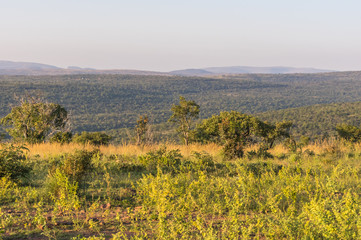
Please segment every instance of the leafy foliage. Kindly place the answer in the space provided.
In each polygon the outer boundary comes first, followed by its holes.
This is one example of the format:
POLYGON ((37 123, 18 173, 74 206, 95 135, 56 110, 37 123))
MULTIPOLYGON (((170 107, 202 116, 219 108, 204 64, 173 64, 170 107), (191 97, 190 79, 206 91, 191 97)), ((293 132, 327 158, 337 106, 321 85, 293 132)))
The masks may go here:
POLYGON ((68 177, 70 181, 77 182, 79 183, 86 175, 90 173, 93 168, 92 160, 93 156, 99 153, 97 150, 91 151, 82 150, 78 150, 71 154, 66 154, 61 162, 54 165, 52 169, 59 169, 68 177))
POLYGON ((219 115, 215 115, 208 119, 204 120, 197 128, 197 137, 202 142, 215 142, 223 145, 224 154, 227 159, 243 157, 244 153, 244 148, 248 145, 257 141, 257 138, 261 138, 262 142, 260 146, 259 155, 267 155, 266 152, 268 149, 272 148, 275 142, 276 141, 282 138, 290 138, 289 129, 293 124, 290 122, 280 122, 275 125, 267 124, 252 116, 234 111, 229 112, 221 112, 219 115))
POLYGON ((179 125, 178 130, 178 131, 181 135, 184 141, 185 145, 188 145, 192 137, 192 128, 191 130, 193 120, 198 118, 199 114, 199 105, 198 105, 193 101, 187 101, 183 96, 179 96, 179 105, 173 105, 171 109, 173 113, 171 117, 170 117, 168 121, 177 123, 179 125))
POLYGON ((179 151, 180 150, 167 150, 166 146, 161 148, 155 151, 151 151, 144 155, 140 156, 139 157, 139 161, 146 169, 150 171, 154 171, 158 168, 162 169, 161 170, 173 172, 178 170, 181 163, 181 160, 182 156, 179 151))
POLYGON ((12 128, 8 129, 9 134, 17 141, 24 141, 30 143, 36 143, 43 142, 48 135, 50 131, 62 130, 65 126, 67 122, 67 111, 62 107, 58 104, 50 103, 45 103, 40 100, 36 98, 28 97, 28 99, 22 99, 20 102, 20 106, 13 107, 10 114, 1 119, 1 123, 7 126, 12 126, 12 128))
POLYGON ((24 153, 24 151, 25 151, 29 150, 23 146, 15 146, 11 144, 9 145, 3 145, 1 150, 0 148, 0 178, 4 177, 8 177, 13 180, 17 181, 20 179, 19 178, 27 176, 31 169, 29 165, 28 165, 26 161, 26 157, 24 153))
POLYGON ((140 116, 135 127, 136 137, 136 143, 137 145, 141 145, 145 143, 147 139, 146 138, 146 134, 148 130, 148 124, 149 120, 147 116, 146 115, 144 116, 140 116))
POLYGON ((71 181, 67 175, 59 169, 56 169, 54 173, 49 177, 48 188, 48 193, 50 197, 55 203, 56 211, 65 212, 70 212, 79 209, 80 205, 79 198, 77 194, 78 190, 78 182, 74 181, 71 181))
MULTIPOLYGON (((48 173, 49 162, 56 160, 63 164, 68 159, 81 158, 86 155, 75 153, 40 157, 30 154, 28 160, 36 168, 29 174, 38 181, 32 186, 17 184, 7 177, 0 178, 0 224, 2 237, 14 236, 23 239, 48 237, 66 239, 132 239, 281 239, 359 239, 361 230, 361 199, 358 193, 361 191, 360 145, 356 143, 347 143, 343 141, 325 142, 321 145, 313 144, 304 148, 316 150, 312 156, 305 152, 295 154, 282 148, 276 148, 280 153, 273 156, 278 163, 260 158, 252 159, 244 158, 222 161, 218 153, 201 152, 201 145, 182 146, 185 158, 176 150, 155 151, 136 156, 128 156, 123 151, 115 155, 99 154, 91 160, 97 166, 92 169, 84 192, 79 191, 80 186, 60 163, 47 179, 42 177, 48 173), (198 147, 199 152, 188 153, 194 146, 198 147), (145 167, 147 162, 152 163, 151 171, 145 167), (337 151, 331 150, 332 146, 339 146, 337 151), (148 160, 140 164, 141 156, 148 160), (44 193, 48 194, 49 198, 44 198, 44 193)), ((69 169, 79 169, 73 164, 69 164, 69 169)), ((142 151, 143 147, 132 146, 142 151)))
POLYGON ((73 138, 73 142, 78 143, 85 144, 89 144, 97 146, 104 145, 108 145, 112 138, 112 137, 104 133, 100 132, 83 132, 80 134, 75 134, 73 138))
POLYGON ((50 142, 53 143, 60 143, 62 144, 69 143, 73 140, 72 139, 73 134, 71 132, 67 131, 63 132, 58 132, 52 136, 51 135, 50 142))

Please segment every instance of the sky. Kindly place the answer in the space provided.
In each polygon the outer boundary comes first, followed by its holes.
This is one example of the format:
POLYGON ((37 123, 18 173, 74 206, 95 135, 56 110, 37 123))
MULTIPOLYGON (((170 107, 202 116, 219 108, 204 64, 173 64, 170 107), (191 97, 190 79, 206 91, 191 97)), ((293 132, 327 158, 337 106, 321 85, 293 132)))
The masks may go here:
POLYGON ((178 69, 229 66, 276 66, 309 67, 333 70, 361 70, 361 1, 357 0, 179 0, 22 0, 0 0, 0 60, 35 62, 63 67, 74 66, 102 69, 129 69, 167 71, 178 69))

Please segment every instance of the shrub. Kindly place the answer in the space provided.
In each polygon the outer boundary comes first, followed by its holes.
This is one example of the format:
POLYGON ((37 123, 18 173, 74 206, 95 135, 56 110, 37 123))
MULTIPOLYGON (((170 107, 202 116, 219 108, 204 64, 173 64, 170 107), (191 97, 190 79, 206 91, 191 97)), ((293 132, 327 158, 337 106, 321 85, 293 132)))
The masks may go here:
POLYGON ((71 181, 79 183, 81 181, 82 181, 85 176, 93 169, 92 158, 94 155, 99 153, 98 149, 93 151, 80 150, 76 150, 73 154, 67 154, 65 155, 63 160, 59 162, 55 162, 52 167, 50 173, 51 175, 55 174, 56 170, 57 169, 58 169, 68 177, 71 181))
POLYGON ((62 143, 60 144, 70 143, 72 140, 72 136, 73 136, 71 132, 57 132, 57 133, 53 135, 50 139, 50 142, 53 143, 62 143))
POLYGON ((49 177, 47 185, 48 193, 50 197, 54 202, 57 210, 61 212, 65 212, 75 210, 80 207, 80 203, 79 198, 77 194, 78 187, 78 183, 70 180, 66 173, 59 169, 56 169, 54 173, 51 175, 49 177))
POLYGON ((145 154, 146 155, 139 156, 139 160, 140 162, 147 170, 152 171, 156 170, 158 167, 166 171, 174 171, 178 170, 181 163, 181 160, 182 156, 179 149, 175 150, 171 150, 169 151, 165 148, 167 147, 163 147, 156 151, 151 151, 145 154))
POLYGON ((112 138, 112 137, 104 133, 98 132, 83 132, 80 134, 75 134, 73 138, 73 142, 78 143, 85 144, 89 144, 97 146, 104 145, 108 145, 112 138))
POLYGON ((215 164, 213 159, 211 155, 205 152, 194 152, 193 151, 192 156, 194 160, 192 166, 193 170, 198 171, 198 170, 203 171, 211 171, 215 169, 215 164))
POLYGON ((24 150, 29 150, 23 146, 15 146, 11 144, 9 145, 4 145, 2 150, 1 148, 0 153, 0 178, 7 176, 12 180, 17 181, 20 179, 18 178, 24 177, 30 172, 31 168, 27 165, 26 161, 26 157, 24 154, 24 150))
POLYGON ((12 196, 12 195, 10 191, 14 189, 17 185, 7 176, 5 176, 0 178, 0 203, 3 203, 4 200, 6 200, 12 196))

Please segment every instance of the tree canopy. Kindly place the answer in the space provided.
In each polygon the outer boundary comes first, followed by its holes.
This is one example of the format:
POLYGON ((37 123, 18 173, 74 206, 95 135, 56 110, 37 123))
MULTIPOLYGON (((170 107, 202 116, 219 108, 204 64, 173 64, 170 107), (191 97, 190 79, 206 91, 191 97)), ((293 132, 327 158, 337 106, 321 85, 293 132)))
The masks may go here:
POLYGON ((58 104, 44 102, 34 97, 29 97, 20 100, 20 105, 13 107, 8 115, 1 119, 1 123, 6 126, 12 126, 6 130, 14 139, 16 141, 22 141, 30 143, 38 143, 44 141, 49 134, 54 131, 60 131, 64 129, 68 121, 68 115, 66 110, 58 104))
POLYGON ((178 131, 181 135, 184 141, 185 145, 189 145, 188 144, 191 138, 192 132, 192 128, 191 130, 193 120, 198 118, 200 109, 199 105, 195 103, 196 102, 191 100, 187 101, 183 96, 179 96, 179 105, 173 105, 171 109, 173 113, 171 117, 169 119, 170 122, 174 122, 178 124, 179 125, 178 130, 178 131))
POLYGON ((226 158, 242 157, 244 154, 244 148, 249 144, 259 141, 263 144, 260 145, 260 151, 266 151, 274 145, 275 141, 282 138, 290 138, 289 130, 292 125, 292 122, 281 122, 274 125, 264 122, 253 116, 234 111, 222 112, 218 115, 214 115, 210 118, 202 121, 202 122, 197 128, 197 137, 200 142, 215 142, 223 145, 224 154, 226 158))

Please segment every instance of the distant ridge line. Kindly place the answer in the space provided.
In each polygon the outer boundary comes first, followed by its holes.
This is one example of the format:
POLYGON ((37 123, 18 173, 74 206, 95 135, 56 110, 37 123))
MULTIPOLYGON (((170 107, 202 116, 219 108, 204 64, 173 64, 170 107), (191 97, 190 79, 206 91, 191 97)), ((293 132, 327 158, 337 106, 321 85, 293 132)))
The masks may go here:
POLYGON ((120 74, 143 75, 165 75, 188 76, 216 76, 221 75, 244 74, 282 74, 305 73, 314 73, 337 72, 333 70, 329 70, 312 68, 300 68, 279 66, 267 67, 238 66, 220 67, 197 68, 176 70, 167 72, 121 69, 110 69, 106 70, 87 68, 83 68, 75 66, 71 66, 67 68, 62 68, 50 65, 31 62, 0 61, 0 75, 70 75, 79 74, 120 74))

